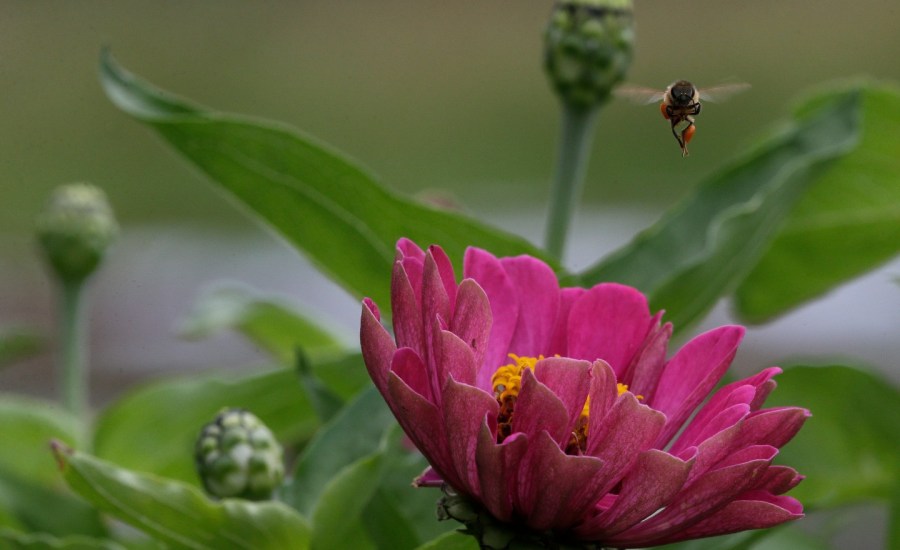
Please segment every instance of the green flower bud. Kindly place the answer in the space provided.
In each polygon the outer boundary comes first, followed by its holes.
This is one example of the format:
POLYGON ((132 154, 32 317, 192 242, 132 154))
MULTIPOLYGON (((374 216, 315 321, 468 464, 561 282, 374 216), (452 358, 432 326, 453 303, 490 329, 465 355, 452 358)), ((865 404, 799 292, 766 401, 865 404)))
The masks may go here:
POLYGON ((36 229, 39 241, 50 264, 57 275, 65 283, 80 283, 93 273, 118 234, 118 227, 111 208, 103 191, 95 186, 83 183, 73 183, 58 187, 52 194, 44 211, 38 216, 36 229))
POLYGON ((610 97, 613 87, 622 81, 631 62, 634 42, 634 26, 631 0, 557 0, 545 33, 545 68, 552 85, 564 103, 574 108, 587 109, 602 104, 610 97))
POLYGON ((253 414, 241 409, 223 409, 213 421, 204 426, 195 444, 195 462, 198 474, 209 494, 217 498, 236 497, 252 500, 267 500, 272 498, 273 493, 281 484, 284 478, 284 466, 281 447, 270 430, 253 414))

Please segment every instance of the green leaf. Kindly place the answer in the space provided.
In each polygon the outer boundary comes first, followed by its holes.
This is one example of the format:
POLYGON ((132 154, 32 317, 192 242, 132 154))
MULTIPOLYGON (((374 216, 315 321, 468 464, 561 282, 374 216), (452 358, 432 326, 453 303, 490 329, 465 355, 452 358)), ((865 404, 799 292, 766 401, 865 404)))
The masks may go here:
POLYGON ((204 109, 170 95, 141 80, 118 66, 106 51, 101 59, 101 82, 110 100, 123 111, 156 129, 162 137, 205 173, 210 179, 282 234, 290 243, 307 254, 325 272, 357 297, 368 296, 383 304, 389 303, 389 283, 395 244, 400 237, 407 237, 422 245, 440 244, 451 257, 461 261, 466 246, 480 246, 502 256, 529 254, 547 259, 546 255, 527 242, 459 214, 434 209, 401 197, 385 188, 359 166, 338 153, 289 128, 204 109))
POLYGON ((0 368, 7 366, 19 360, 32 355, 41 349, 42 345, 41 338, 36 334, 27 330, 11 328, 0 330, 0 368))
POLYGON ((444 534, 418 547, 418 550, 478 550, 478 544, 475 538, 471 536, 463 534, 457 531, 453 531, 444 534))
POLYGON ((226 328, 239 330, 256 345, 270 353, 283 364, 293 364, 295 348, 300 347, 313 359, 340 355, 345 348, 335 336, 320 327, 319 321, 314 323, 298 312, 283 304, 275 296, 265 296, 246 286, 233 283, 223 284, 219 283, 205 290, 194 306, 193 310, 180 324, 180 333, 188 338, 199 339, 226 328))
POLYGON ((393 416, 374 385, 363 392, 318 432, 306 447, 298 460, 292 482, 284 491, 283 500, 304 514, 311 514, 330 480, 346 468, 377 451, 386 430, 395 423, 393 416))
POLYGON ((813 414, 796 437, 780 451, 777 461, 795 468, 807 478, 790 493, 809 507, 824 508, 862 501, 889 499, 893 490, 900 482, 896 459, 900 454, 900 392, 886 380, 865 371, 842 366, 813 367, 799 366, 786 369, 777 379, 778 387, 767 400, 767 406, 803 406, 813 414))
POLYGON ((233 548, 238 549, 301 549, 309 547, 309 528, 305 519, 290 508, 278 502, 257 503, 236 499, 227 499, 217 502, 208 500, 198 488, 155 476, 122 469, 108 462, 56 445, 54 451, 63 471, 64 478, 73 490, 100 509, 157 539, 172 548, 207 549, 233 548))
POLYGON ((787 222, 769 249, 736 291, 736 309, 749 322, 763 322, 821 294, 842 283, 867 271, 900 253, 900 131, 900 92, 896 88, 872 87, 863 89, 860 106, 864 131, 858 145, 849 153, 827 166, 791 213, 787 222))
POLYGON ((706 313, 720 297, 732 292, 762 256, 794 205, 826 162, 850 150, 858 141, 860 132, 862 93, 857 89, 832 94, 752 152, 703 184, 653 226, 640 234, 629 244, 582 274, 580 279, 583 284, 612 281, 633 285, 649 295, 653 309, 665 309, 677 330, 683 329, 706 313))
POLYGON ((0 528, 0 545, 10 550, 18 550, 22 549, 35 550, 126 550, 123 546, 111 540, 101 539, 76 535, 63 537, 58 537, 45 533, 24 533, 0 528))
POLYGON ((132 469, 151 472, 179 480, 198 483, 193 462, 193 446, 200 429, 224 407, 240 407, 251 411, 263 421, 284 445, 309 438, 319 424, 294 372, 287 368, 259 374, 237 375, 207 374, 195 377, 180 377, 158 382, 129 393, 104 411, 98 419, 94 447, 98 456, 132 469))
MULTIPOLYGON (((106 535, 106 529, 97 512, 83 501, 73 495, 57 476, 52 486, 30 479, 26 479, 6 471, 0 470, 0 524, 24 531, 42 532, 51 535, 59 536, 74 535, 101 536, 106 535)), ((48 444, 44 443, 41 448, 51 463, 48 444)))
POLYGON ((335 477, 331 478, 324 488, 312 514, 312 548, 316 550, 326 550, 334 548, 347 548, 354 547, 349 536, 351 532, 346 526, 360 522, 361 514, 379 486, 386 464, 386 452, 382 449, 361 459, 342 469, 335 477))
POLYGON ((344 400, 333 390, 321 381, 312 370, 310 363, 303 349, 297 348, 296 353, 296 359, 297 371, 301 385, 308 397, 312 407, 320 421, 324 423, 334 417, 344 404, 344 400))
POLYGON ((384 489, 380 487, 372 496, 361 515, 361 520, 368 536, 378 548, 402 549, 415 548, 419 543, 419 538, 408 520, 402 513, 398 505, 384 489))
POLYGON ((0 394, 0 441, 4 450, 0 454, 0 470, 46 486, 59 485, 57 468, 47 452, 48 445, 51 439, 59 439, 73 446, 81 442, 83 427, 78 419, 64 410, 58 403, 9 394, 0 394))

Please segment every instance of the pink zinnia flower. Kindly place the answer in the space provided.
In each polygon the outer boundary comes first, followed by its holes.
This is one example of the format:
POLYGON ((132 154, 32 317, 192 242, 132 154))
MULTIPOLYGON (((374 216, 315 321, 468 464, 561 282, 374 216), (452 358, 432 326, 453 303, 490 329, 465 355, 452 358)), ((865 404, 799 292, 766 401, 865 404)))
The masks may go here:
POLYGON ((606 282, 590 288, 560 288, 555 274, 545 263, 528 256, 497 258, 482 249, 467 249, 462 282, 458 283, 445 251, 434 245, 425 252, 405 238, 398 242, 391 289, 394 338, 382 327, 377 306, 367 298, 362 309, 361 345, 368 372, 408 436, 432 465, 417 481, 420 486, 445 484, 480 505, 499 521, 613 547, 643 547, 772 526, 802 517, 802 504, 784 494, 803 478, 792 468, 771 464, 779 448, 794 436, 810 413, 803 408, 761 408, 780 370, 774 367, 723 387, 702 405, 731 363, 745 330, 740 326, 724 326, 697 336, 667 360, 671 324, 661 324, 662 312, 651 316, 645 296, 631 287, 606 282))

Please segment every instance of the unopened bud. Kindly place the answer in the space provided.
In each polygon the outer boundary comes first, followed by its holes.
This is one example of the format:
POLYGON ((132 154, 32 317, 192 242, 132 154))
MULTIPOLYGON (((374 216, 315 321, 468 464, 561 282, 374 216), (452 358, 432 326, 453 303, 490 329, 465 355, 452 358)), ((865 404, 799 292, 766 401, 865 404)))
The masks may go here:
POLYGON ((94 272, 118 234, 118 227, 111 208, 103 191, 95 186, 83 183, 74 183, 59 187, 53 192, 44 211, 38 216, 36 229, 39 241, 52 268, 64 283, 80 283, 94 272))
POLYGON ((281 447, 270 430, 254 415, 242 409, 225 409, 211 422, 204 427, 195 444, 195 462, 199 476, 209 494, 217 498, 236 497, 252 500, 268 500, 282 483, 284 476, 284 467, 281 447))
POLYGON ((634 42, 634 26, 631 0, 557 0, 545 33, 545 68, 552 85, 564 103, 573 108, 588 109, 602 104, 609 98, 614 86, 622 81, 631 62, 634 42))

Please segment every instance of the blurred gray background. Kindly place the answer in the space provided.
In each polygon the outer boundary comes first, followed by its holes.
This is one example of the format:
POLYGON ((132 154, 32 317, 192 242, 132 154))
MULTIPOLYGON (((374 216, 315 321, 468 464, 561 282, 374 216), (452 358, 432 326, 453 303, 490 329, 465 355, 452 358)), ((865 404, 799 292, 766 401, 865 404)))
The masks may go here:
MULTIPOLYGON (((169 90, 216 109, 284 121, 324 140, 365 164, 392 188, 411 194, 441 190, 453 194, 476 215, 539 242, 557 134, 558 108, 541 72, 541 34, 552 2, 305 1, 301 2, 2 2, 0 9, 0 327, 26 325, 44 333, 50 342, 45 353, 0 372, 0 389, 52 396, 53 290, 35 253, 31 224, 52 188, 67 181, 87 180, 105 188, 123 226, 123 237, 92 287, 92 364, 98 406, 147 375, 245 366, 265 359, 256 349, 230 334, 199 342, 180 341, 174 328, 206 283, 222 279, 237 280, 276 294, 326 320, 353 346, 359 305, 317 274, 306 261, 253 221, 167 148, 152 132, 119 112, 106 100, 96 80, 99 51, 106 45, 124 66, 169 90)), ((582 204, 566 263, 579 268, 624 242, 705 177, 762 136, 802 90, 833 80, 862 75, 900 81, 900 4, 895 0, 862 0, 851 4, 829 0, 730 2, 707 0, 676 3, 636 0, 637 50, 629 81, 662 88, 674 79, 687 78, 702 86, 726 80, 747 80, 754 88, 729 102, 705 107, 688 159, 684 159, 656 108, 612 102, 602 114, 582 204)), ((751 370, 800 357, 842 357, 877 367, 899 381, 900 264, 895 262, 762 329, 750 331, 738 359, 738 369, 751 370)), ((701 328, 729 321, 726 303, 701 328)))

